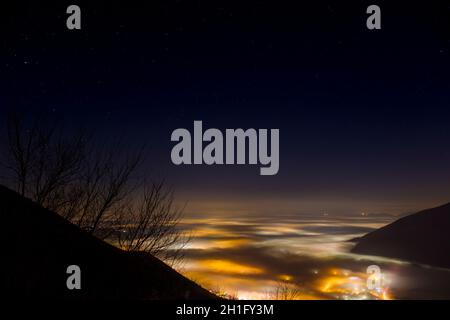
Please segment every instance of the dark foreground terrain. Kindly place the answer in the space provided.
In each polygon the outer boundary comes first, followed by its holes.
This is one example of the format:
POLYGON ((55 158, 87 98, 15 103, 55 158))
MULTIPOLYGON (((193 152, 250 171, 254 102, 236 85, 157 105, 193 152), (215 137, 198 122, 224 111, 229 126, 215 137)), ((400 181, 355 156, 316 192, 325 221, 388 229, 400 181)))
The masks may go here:
POLYGON ((388 225, 368 234, 357 240, 357 244, 351 251, 355 253, 381 256, 395 258, 438 267, 450 268, 450 203, 442 206, 425 210, 402 218, 388 225))
POLYGON ((55 213, 47 210, 24 198, 7 188, 0 186, 0 216, 2 223, 3 252, 7 254, 1 259, 6 268, 2 282, 3 293, 7 294, 10 298, 15 297, 74 299, 210 299, 215 297, 206 290, 181 275, 153 256, 146 254, 125 252, 102 241, 84 232, 55 213), (66 286, 67 277, 66 270, 69 265, 78 265, 81 269, 81 290, 68 290, 66 286))

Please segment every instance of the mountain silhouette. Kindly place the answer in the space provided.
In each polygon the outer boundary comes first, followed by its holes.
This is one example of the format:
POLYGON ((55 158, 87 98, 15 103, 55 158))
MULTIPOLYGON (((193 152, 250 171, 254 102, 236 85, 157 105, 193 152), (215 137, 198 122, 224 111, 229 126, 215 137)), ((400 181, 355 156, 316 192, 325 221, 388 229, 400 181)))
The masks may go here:
POLYGON ((0 214, 2 225, 3 248, 7 254, 1 258, 6 269, 2 285, 3 293, 7 293, 9 297, 22 298, 94 299, 214 299, 214 295, 181 275, 158 259, 145 253, 123 251, 86 233, 57 214, 45 209, 31 201, 0 185, 0 214), (81 290, 68 290, 66 283, 69 276, 66 272, 69 265, 78 265, 81 270, 81 290))
POLYGON ((356 240, 357 243, 351 251, 355 253, 389 257, 427 265, 450 268, 450 203, 438 207, 421 211, 417 213, 406 216, 394 222, 368 234, 356 240))

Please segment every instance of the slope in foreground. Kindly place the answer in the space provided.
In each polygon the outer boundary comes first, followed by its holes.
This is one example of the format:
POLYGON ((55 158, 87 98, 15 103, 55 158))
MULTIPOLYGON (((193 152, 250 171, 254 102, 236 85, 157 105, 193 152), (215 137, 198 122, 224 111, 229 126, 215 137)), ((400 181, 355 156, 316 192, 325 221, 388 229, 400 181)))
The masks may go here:
POLYGON ((450 203, 445 205, 430 209, 425 210, 402 218, 388 225, 370 233, 357 240, 357 244, 351 251, 355 253, 389 257, 424 264, 440 267, 450 268, 450 203))
POLYGON ((129 253, 112 246, 84 232, 55 213, 45 209, 0 185, 0 216, 2 223, 3 246, 5 251, 3 262, 6 267, 5 279, 2 285, 6 294, 10 297, 27 297, 36 298, 51 297, 63 299, 212 299, 213 295, 193 282, 187 279, 153 256, 141 253, 129 253), (66 284, 67 277, 66 268, 70 265, 78 265, 81 269, 81 290, 68 290, 66 284))

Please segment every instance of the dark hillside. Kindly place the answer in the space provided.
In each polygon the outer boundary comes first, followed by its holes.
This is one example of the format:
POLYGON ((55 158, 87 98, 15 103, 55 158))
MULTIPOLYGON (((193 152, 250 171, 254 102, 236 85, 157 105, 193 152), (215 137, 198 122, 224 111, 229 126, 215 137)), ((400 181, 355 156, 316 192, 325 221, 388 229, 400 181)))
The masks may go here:
POLYGON ((2 244, 6 254, 2 260, 6 268, 4 281, 2 279, 3 292, 12 297, 52 298, 67 299, 77 298, 82 299, 209 299, 215 297, 206 290, 181 275, 151 255, 125 252, 87 234, 55 213, 47 210, 24 198, 7 188, 0 186, 0 216, 2 224, 2 244), (78 265, 81 269, 81 290, 68 290, 66 286, 66 268, 70 265, 78 265))
POLYGON ((446 204, 435 208, 425 210, 402 218, 384 227, 370 233, 357 240, 357 243, 352 252, 363 254, 382 256, 394 258, 441 267, 450 268, 450 204, 446 204))

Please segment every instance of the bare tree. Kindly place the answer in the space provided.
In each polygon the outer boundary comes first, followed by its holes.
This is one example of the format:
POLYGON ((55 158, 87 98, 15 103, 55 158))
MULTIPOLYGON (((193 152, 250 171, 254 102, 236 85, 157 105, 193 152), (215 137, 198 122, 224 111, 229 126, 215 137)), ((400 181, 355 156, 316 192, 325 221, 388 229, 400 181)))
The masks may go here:
POLYGON ((290 283, 289 281, 280 280, 279 282, 278 280, 276 287, 271 291, 267 294, 269 300, 298 300, 301 296, 301 291, 298 285, 294 283, 290 283))
POLYGON ((21 195, 29 197, 39 204, 53 210, 57 210, 63 201, 61 198, 63 190, 74 181, 80 172, 84 150, 83 149, 86 144, 85 137, 81 133, 75 136, 67 137, 55 126, 46 127, 43 123, 43 119, 39 117, 26 125, 25 119, 14 112, 9 117, 7 125, 7 139, 4 166, 12 173, 9 178, 15 188, 21 195))
POLYGON ((142 153, 131 153, 125 158, 119 161, 120 155, 111 151, 95 151, 93 149, 83 162, 82 169, 78 178, 67 193, 67 200, 64 206, 60 207, 60 213, 69 220, 88 232, 96 235, 101 238, 107 238, 114 232, 113 228, 121 223, 122 217, 127 211, 130 202, 134 193, 139 185, 138 181, 134 182, 133 175, 141 162, 142 153))
POLYGON ((120 152, 117 147, 99 147, 92 138, 82 130, 66 132, 60 127, 40 117, 27 122, 25 117, 13 112, 8 119, 7 128, 7 140, 4 147, 5 160, 2 164, 10 174, 6 183, 22 195, 28 197, 44 207, 55 211, 84 230, 100 238, 114 240, 114 236, 121 247, 130 251, 144 251, 165 259, 173 261, 180 259, 180 248, 188 238, 176 227, 183 211, 173 208, 173 192, 165 190, 164 183, 146 185, 136 174, 142 161, 142 149, 135 152, 120 152), (141 197, 138 190, 144 190, 141 197))
POLYGON ((33 152, 32 149, 34 148, 36 133, 36 128, 34 125, 24 133, 23 122, 16 114, 10 116, 7 125, 7 144, 3 147, 7 148, 5 154, 7 157, 4 163, 5 168, 11 171, 13 175, 13 179, 15 183, 15 188, 21 195, 25 195, 25 188, 27 184, 29 172, 31 171, 31 156, 33 152))
POLYGON ((190 237, 184 232, 177 227, 182 214, 182 209, 174 207, 173 200, 173 192, 164 188, 164 182, 154 183, 144 189, 143 193, 132 203, 128 207, 127 213, 123 217, 122 224, 123 228, 119 234, 118 238, 120 247, 129 251, 145 251, 161 258, 166 261, 173 263, 179 261, 183 246, 188 242, 190 237))

